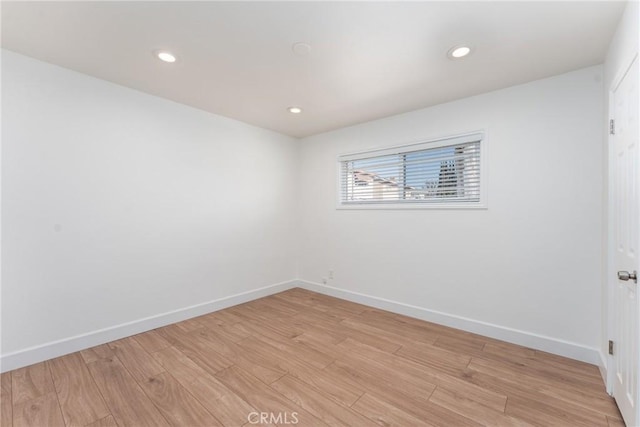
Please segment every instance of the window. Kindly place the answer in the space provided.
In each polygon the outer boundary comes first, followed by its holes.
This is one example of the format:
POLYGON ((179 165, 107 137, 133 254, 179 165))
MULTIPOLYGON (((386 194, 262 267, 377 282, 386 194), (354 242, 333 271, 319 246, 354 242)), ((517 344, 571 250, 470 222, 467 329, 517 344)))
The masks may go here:
POLYGON ((483 207, 484 196, 481 183, 482 167, 481 161, 484 136, 481 132, 467 135, 448 138, 422 143, 349 155, 340 156, 340 207, 483 207))

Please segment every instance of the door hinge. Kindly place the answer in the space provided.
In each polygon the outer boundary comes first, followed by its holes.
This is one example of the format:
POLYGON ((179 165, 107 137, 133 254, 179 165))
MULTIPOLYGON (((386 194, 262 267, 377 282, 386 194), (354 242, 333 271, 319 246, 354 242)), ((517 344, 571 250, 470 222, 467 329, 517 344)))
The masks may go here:
POLYGON ((614 344, 612 340, 609 340, 608 343, 608 353, 611 355, 615 354, 614 353, 614 344))
POLYGON ((615 121, 614 119, 610 119, 609 134, 611 135, 615 135, 615 121))

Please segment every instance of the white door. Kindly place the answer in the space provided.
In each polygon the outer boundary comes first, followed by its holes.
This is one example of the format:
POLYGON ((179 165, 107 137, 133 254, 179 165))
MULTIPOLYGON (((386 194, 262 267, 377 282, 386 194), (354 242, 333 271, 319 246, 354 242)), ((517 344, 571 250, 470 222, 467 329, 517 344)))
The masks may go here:
POLYGON ((639 227, 640 211, 639 205, 640 179, 638 168, 640 164, 639 135, 639 77, 638 58, 636 57, 632 64, 613 92, 613 105, 614 133, 610 140, 613 145, 612 173, 613 183, 613 240, 615 245, 614 266, 617 274, 614 281, 613 302, 614 377, 613 395, 628 426, 640 426, 640 414, 638 398, 640 361, 639 356, 640 328, 639 319, 640 303, 636 276, 640 270, 639 255, 640 231, 639 227))

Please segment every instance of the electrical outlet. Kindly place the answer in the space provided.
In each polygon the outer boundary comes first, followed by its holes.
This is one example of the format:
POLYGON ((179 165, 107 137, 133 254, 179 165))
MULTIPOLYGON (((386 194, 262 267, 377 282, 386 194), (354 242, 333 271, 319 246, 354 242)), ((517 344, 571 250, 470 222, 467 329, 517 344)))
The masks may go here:
POLYGON ((329 279, 334 279, 334 272, 333 270, 329 270, 329 274, 328 275, 329 279))
POLYGON ((322 279, 322 283, 326 285, 328 280, 326 279, 328 278, 324 277, 322 279))

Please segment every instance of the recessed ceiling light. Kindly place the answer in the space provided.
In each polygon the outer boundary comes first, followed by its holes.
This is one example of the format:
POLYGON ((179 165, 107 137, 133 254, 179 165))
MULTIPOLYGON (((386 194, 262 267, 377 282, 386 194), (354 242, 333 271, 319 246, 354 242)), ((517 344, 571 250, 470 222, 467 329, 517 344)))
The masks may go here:
POLYGON ((311 50, 311 46, 310 45, 306 43, 298 42, 299 43, 294 43, 292 46, 292 50, 295 55, 301 56, 305 56, 309 54, 311 50))
POLYGON ((299 107, 289 107, 288 110, 291 113, 296 114, 300 114, 302 111, 303 110, 299 107))
POLYGON ((470 54, 472 49, 468 46, 464 45, 459 45, 461 46, 456 46, 450 49, 448 53, 448 56, 453 59, 457 59, 462 58, 470 54))
POLYGON ((159 60, 170 63, 176 62, 176 58, 172 53, 165 51, 159 51, 155 53, 159 60))

